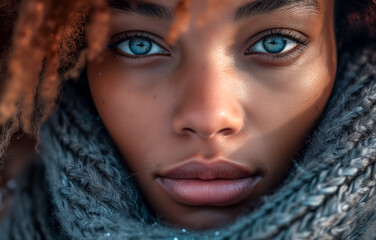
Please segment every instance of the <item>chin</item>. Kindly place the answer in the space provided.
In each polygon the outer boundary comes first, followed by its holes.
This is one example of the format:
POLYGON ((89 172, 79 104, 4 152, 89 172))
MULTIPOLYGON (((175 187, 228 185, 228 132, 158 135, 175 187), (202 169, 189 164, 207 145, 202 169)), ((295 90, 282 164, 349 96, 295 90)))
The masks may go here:
POLYGON ((196 231, 208 230, 223 227, 236 221, 237 218, 243 214, 244 214, 245 210, 238 207, 234 208, 228 207, 192 207, 188 213, 177 215, 162 218, 167 222, 177 227, 191 230, 196 231))

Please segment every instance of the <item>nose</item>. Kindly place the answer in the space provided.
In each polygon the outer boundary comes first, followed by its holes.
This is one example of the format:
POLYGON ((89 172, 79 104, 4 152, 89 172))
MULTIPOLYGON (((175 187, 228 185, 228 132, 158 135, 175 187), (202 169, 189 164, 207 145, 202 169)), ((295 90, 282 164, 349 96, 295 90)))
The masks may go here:
POLYGON ((219 66, 215 66, 212 61, 205 66, 195 70, 189 69, 180 74, 183 78, 179 93, 177 95, 178 100, 175 109, 172 122, 174 131, 181 135, 193 135, 202 138, 210 138, 216 136, 227 136, 237 134, 243 127, 244 121, 241 104, 239 98, 239 91, 237 91, 236 82, 230 74, 226 74, 219 66))

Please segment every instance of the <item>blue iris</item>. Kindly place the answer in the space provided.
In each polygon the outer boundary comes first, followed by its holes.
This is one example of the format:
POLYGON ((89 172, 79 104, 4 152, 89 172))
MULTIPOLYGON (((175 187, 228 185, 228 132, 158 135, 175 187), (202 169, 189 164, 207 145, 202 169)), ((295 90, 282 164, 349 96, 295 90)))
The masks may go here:
POLYGON ((151 41, 140 38, 134 38, 130 40, 129 41, 129 47, 132 52, 136 55, 144 55, 150 52, 150 51, 152 47, 152 43, 151 41))
POLYGON ((270 52, 271 53, 278 53, 282 52, 285 48, 287 44, 287 42, 286 38, 279 36, 270 36, 272 37, 268 37, 263 40, 263 45, 266 51, 270 52))

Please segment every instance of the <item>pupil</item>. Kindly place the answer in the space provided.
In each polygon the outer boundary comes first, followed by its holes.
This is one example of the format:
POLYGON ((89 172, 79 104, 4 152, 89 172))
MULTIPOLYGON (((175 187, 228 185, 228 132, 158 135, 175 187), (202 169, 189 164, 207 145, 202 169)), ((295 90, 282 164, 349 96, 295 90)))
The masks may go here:
POLYGON ((263 45, 266 50, 267 51, 271 53, 280 53, 286 46, 286 42, 287 42, 285 38, 276 36, 277 37, 271 37, 264 39, 263 44, 263 45))
POLYGON ((143 55, 148 53, 151 49, 151 42, 143 39, 137 38, 133 39, 132 38, 129 42, 129 46, 131 51, 136 55, 143 55))

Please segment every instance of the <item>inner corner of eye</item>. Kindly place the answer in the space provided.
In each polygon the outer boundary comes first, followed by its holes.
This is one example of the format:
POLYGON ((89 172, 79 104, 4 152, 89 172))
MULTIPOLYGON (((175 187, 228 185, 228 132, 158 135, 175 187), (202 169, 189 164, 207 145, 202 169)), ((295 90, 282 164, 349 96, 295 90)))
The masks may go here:
POLYGON ((116 48, 118 44, 116 43, 115 43, 109 42, 111 43, 107 43, 107 48, 114 49, 116 48))

